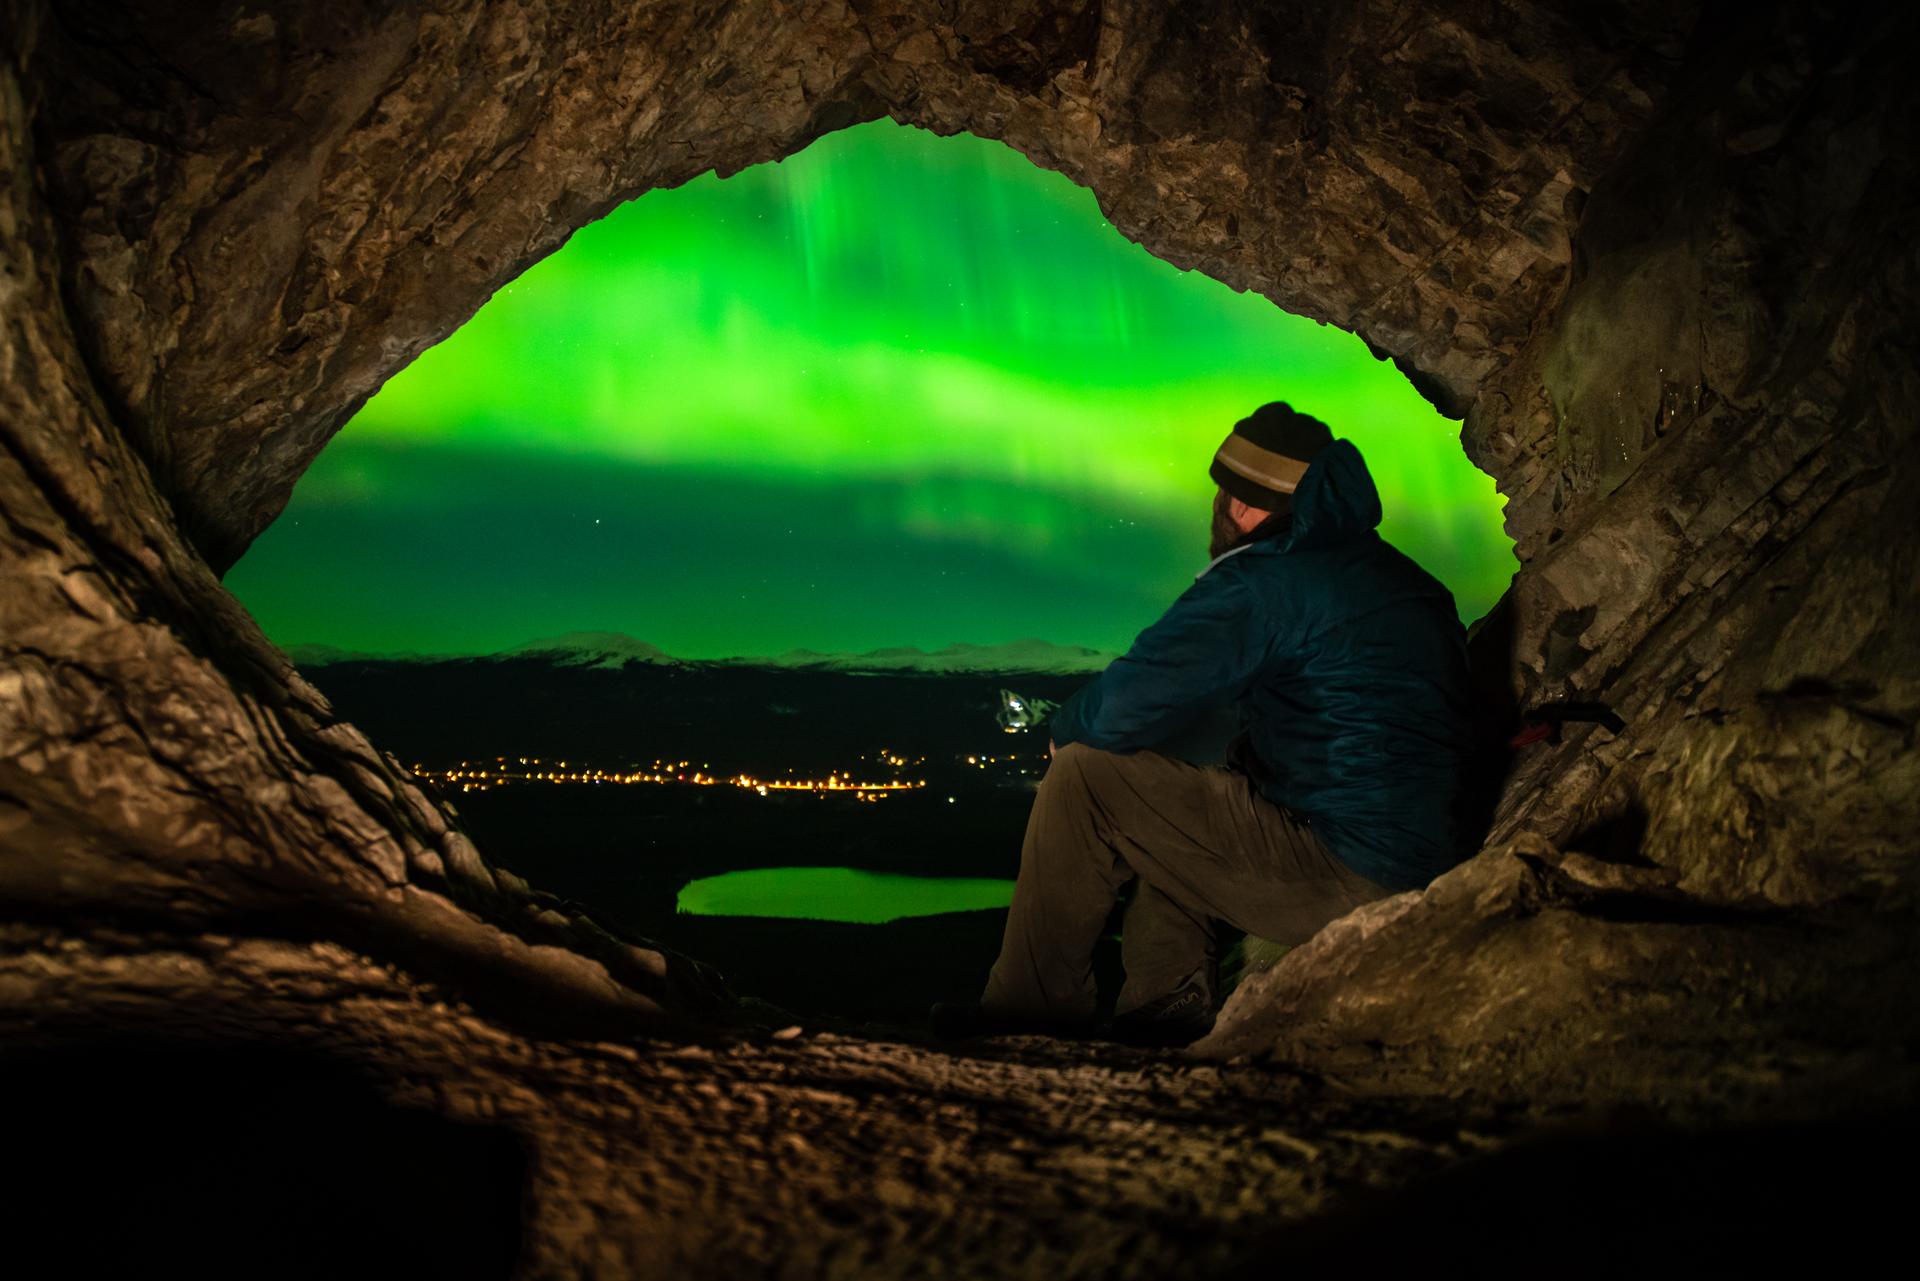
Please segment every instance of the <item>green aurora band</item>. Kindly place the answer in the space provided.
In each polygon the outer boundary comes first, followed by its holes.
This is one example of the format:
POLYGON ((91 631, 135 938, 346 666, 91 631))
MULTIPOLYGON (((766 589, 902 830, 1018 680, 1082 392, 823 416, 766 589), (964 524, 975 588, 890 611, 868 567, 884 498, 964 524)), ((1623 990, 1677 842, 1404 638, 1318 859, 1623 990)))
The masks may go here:
POLYGON ((483 653, 569 630, 624 631, 686 658, 999 641, 1031 636, 1118 652, 1180 592, 1206 560, 1211 453, 1236 418, 1276 398, 1321 417, 1362 449, 1382 489, 1386 536, 1450 585, 1467 620, 1491 607, 1516 568, 1493 483, 1466 460, 1451 424, 1356 338, 1157 259, 1113 231, 1090 193, 994 141, 933 135, 883 120, 830 135, 785 161, 648 194, 584 229, 391 380, 316 459, 285 510, 228 578, 274 639, 382 652, 483 653))

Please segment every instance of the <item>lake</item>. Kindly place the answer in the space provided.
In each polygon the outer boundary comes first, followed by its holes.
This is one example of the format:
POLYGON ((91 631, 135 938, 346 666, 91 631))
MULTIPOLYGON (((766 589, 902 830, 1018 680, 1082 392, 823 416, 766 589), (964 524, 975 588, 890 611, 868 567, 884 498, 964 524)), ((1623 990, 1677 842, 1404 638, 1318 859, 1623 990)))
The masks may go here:
POLYGON ((775 917, 876 924, 912 917, 1008 907, 1014 887, 1013 880, 992 878, 931 877, 871 872, 845 867, 788 867, 737 871, 694 880, 679 890, 676 911, 692 915, 775 917))

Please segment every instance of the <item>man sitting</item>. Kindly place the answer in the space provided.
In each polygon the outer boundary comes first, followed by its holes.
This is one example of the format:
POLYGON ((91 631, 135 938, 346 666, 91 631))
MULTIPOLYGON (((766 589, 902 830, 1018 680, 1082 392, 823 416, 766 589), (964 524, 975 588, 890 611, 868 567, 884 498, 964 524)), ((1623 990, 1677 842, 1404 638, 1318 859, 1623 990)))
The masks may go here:
POLYGON ((1425 884, 1464 857, 1459 809, 1471 733, 1465 636, 1449 590, 1379 537, 1380 496, 1357 449, 1314 418, 1272 402, 1235 425, 1209 467, 1217 489, 1210 564, 1129 650, 1054 712, 1050 725, 1052 762, 1034 801, 1001 950, 979 1003, 934 1007, 935 1030, 950 1034, 1031 1031, 1091 1033, 1096 1009, 1092 951, 1123 888, 1138 880, 1123 917, 1121 953, 1126 974, 1112 1029, 1116 1038, 1146 1044, 1185 1044, 1211 1029, 1217 994, 1217 922, 1281 944, 1296 944, 1362 903, 1425 884), (1231 706, 1241 726, 1226 765, 1202 766, 1153 749, 1202 716, 1231 706))

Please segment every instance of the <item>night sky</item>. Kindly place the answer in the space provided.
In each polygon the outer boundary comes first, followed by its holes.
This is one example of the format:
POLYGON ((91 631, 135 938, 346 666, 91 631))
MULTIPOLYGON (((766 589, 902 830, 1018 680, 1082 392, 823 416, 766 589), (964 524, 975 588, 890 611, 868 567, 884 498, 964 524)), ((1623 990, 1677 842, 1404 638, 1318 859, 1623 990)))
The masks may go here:
POLYGON ((1156 259, 1112 230, 1091 194, 998 143, 877 122, 833 134, 783 162, 648 194, 589 227, 498 294, 463 328, 393 378, 328 446, 227 582, 276 640, 382 652, 483 653, 572 630, 622 631, 685 658, 1000 642, 1028 636, 1119 651, 1183 589, 1206 560, 1210 455, 1236 418, 1275 398, 1317 415, 1359 445, 1382 488, 1386 535, 1449 584, 1469 621, 1491 606, 1515 569, 1492 482, 1465 460, 1457 431, 1355 338, 1156 259))

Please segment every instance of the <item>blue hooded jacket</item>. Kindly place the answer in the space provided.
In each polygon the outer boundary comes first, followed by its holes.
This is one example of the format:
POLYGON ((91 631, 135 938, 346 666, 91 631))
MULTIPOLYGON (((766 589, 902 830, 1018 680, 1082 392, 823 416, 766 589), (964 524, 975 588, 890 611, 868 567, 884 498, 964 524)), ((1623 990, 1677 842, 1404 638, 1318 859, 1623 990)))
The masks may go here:
POLYGON ((1375 532, 1382 514, 1377 489, 1356 447, 1338 439, 1313 458, 1293 497, 1292 521, 1215 559, 1130 649, 1055 711, 1049 730, 1057 747, 1076 742, 1119 753, 1154 747, 1205 714, 1234 703, 1244 737, 1240 760, 1263 795, 1308 823, 1328 849, 1357 873, 1391 890, 1420 888, 1464 857, 1460 813, 1472 726, 1465 638, 1450 591, 1375 532))

